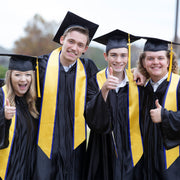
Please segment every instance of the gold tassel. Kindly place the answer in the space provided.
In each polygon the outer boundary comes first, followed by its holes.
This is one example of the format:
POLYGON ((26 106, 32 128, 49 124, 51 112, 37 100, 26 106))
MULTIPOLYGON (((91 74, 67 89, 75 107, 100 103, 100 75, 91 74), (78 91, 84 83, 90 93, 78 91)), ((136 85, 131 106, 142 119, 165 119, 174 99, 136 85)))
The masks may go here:
POLYGON ((128 71, 131 72, 131 49, 130 38, 130 34, 128 34, 128 71))
POLYGON ((173 48, 172 43, 171 41, 171 46, 170 50, 171 48, 170 55, 169 69, 167 81, 169 82, 172 70, 172 64, 173 54, 173 50, 172 52, 173 48))
POLYGON ((38 97, 41 97, 40 91, 40 87, 39 76, 39 71, 38 58, 36 60, 36 69, 37 83, 37 89, 38 97))

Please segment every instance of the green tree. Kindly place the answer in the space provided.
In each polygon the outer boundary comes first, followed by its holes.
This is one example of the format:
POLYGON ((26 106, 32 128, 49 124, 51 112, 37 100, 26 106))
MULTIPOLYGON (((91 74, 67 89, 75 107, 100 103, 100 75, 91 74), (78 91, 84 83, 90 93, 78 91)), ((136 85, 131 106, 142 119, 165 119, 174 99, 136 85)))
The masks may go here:
POLYGON ((103 68, 107 67, 107 62, 105 60, 103 55, 104 51, 102 49, 95 47, 91 47, 91 45, 82 57, 87 58, 88 58, 92 59, 99 69, 103 69, 103 68))
POLYGON ((4 79, 5 78, 5 74, 7 70, 7 68, 2 66, 0 66, 0 79, 4 79))

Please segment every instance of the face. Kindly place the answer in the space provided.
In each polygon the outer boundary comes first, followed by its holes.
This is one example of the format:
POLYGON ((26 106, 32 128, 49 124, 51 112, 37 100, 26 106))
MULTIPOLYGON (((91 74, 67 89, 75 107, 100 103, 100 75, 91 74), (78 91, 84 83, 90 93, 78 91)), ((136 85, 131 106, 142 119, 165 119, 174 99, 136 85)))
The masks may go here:
POLYGON ((62 65, 67 66, 74 63, 82 54, 83 53, 87 50, 88 46, 86 45, 87 43, 87 36, 81 33, 76 31, 71 31, 73 32, 69 32, 64 38, 63 35, 60 39, 60 43, 62 44, 62 51, 60 56, 60 60, 62 64, 62 65))
POLYGON ((145 69, 146 69, 150 76, 153 81, 156 82, 163 78, 168 72, 169 60, 166 55, 166 51, 156 51, 158 52, 147 51, 146 54, 146 56, 143 62, 143 65, 145 69))
POLYGON ((107 55, 106 52, 104 55, 105 59, 108 63, 108 65, 110 68, 111 66, 113 70, 113 74, 116 73, 116 74, 121 73, 123 72, 127 64, 128 60, 128 49, 126 48, 118 48, 114 49, 110 49, 107 55))
POLYGON ((11 76, 11 80, 13 89, 16 95, 22 97, 28 90, 31 84, 32 79, 32 75, 33 71, 17 71, 13 70, 11 76))

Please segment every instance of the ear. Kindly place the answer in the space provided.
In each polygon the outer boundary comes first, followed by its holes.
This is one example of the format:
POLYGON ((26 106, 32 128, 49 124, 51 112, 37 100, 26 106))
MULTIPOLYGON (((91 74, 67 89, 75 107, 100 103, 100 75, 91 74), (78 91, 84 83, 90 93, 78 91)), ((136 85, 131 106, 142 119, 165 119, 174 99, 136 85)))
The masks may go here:
POLYGON ((60 39, 60 44, 63 44, 64 40, 64 36, 61 36, 60 39))
POLYGON ((108 63, 108 57, 107 59, 108 55, 104 52, 103 56, 104 54, 104 58, 108 63))
POLYGON ((88 47, 87 45, 83 51, 84 54, 87 50, 88 48, 88 47))

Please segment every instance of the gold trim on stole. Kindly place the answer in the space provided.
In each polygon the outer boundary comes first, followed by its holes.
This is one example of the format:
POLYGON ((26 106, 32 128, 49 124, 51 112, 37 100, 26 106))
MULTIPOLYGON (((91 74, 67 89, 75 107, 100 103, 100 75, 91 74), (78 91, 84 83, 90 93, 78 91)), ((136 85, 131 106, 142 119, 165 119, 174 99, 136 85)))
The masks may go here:
POLYGON ((133 160, 134 167, 137 164, 141 157, 143 153, 143 148, 141 134, 140 126, 139 121, 139 95, 138 88, 135 81, 134 82, 132 73, 127 70, 126 71, 128 77, 129 83, 129 119, 130 133, 131 145, 131 149, 133 160))
MULTIPOLYGON (((39 135, 38 139, 38 144, 48 157, 50 158, 51 154, 53 139, 54 126, 56 110, 56 106, 58 82, 59 62, 59 54, 61 50, 61 47, 53 51, 50 56, 47 67, 45 83, 43 95, 42 106, 40 121, 39 135)), ((75 91, 75 106, 74 119, 75 117, 74 124, 74 147, 72 148, 75 148, 81 144, 85 139, 85 120, 83 115, 84 113, 85 98, 86 84, 86 76, 85 72, 84 67, 79 58, 77 61, 76 84, 75 91)))
MULTIPOLYGON (((164 107, 168 110, 177 111, 177 102, 176 91, 179 80, 179 75, 172 73, 171 81, 170 84, 167 95, 165 100, 165 104, 164 107)), ((171 166, 174 161, 179 157, 179 146, 177 146, 171 149, 167 150, 166 151, 166 159, 167 169, 171 166)))
POLYGON ((86 75, 84 67, 81 61, 78 58, 77 62, 76 77, 75 95, 75 109, 74 126, 74 145, 73 149, 76 149, 86 138, 86 128, 84 114, 85 103, 86 85, 86 75))
MULTIPOLYGON (((9 132, 9 144, 7 148, 1 149, 0 150, 0 177, 3 179, 5 179, 7 168, 8 163, 9 159, 10 153, 11 148, 15 129, 15 116, 13 116, 10 127, 9 132)), ((7 95, 6 90, 6 86, 2 86, 4 87, 2 88, 4 93, 5 98, 4 99, 5 102, 6 100, 7 95)))
MULTIPOLYGON (((131 150, 132 154, 133 164, 135 166, 141 157, 143 153, 143 149, 141 135, 139 123, 139 95, 137 86, 133 79, 132 73, 130 73, 126 70, 127 75, 129 80, 129 120, 130 132, 131 150)), ((97 79, 100 90, 106 80, 105 69, 97 73, 97 79)))

